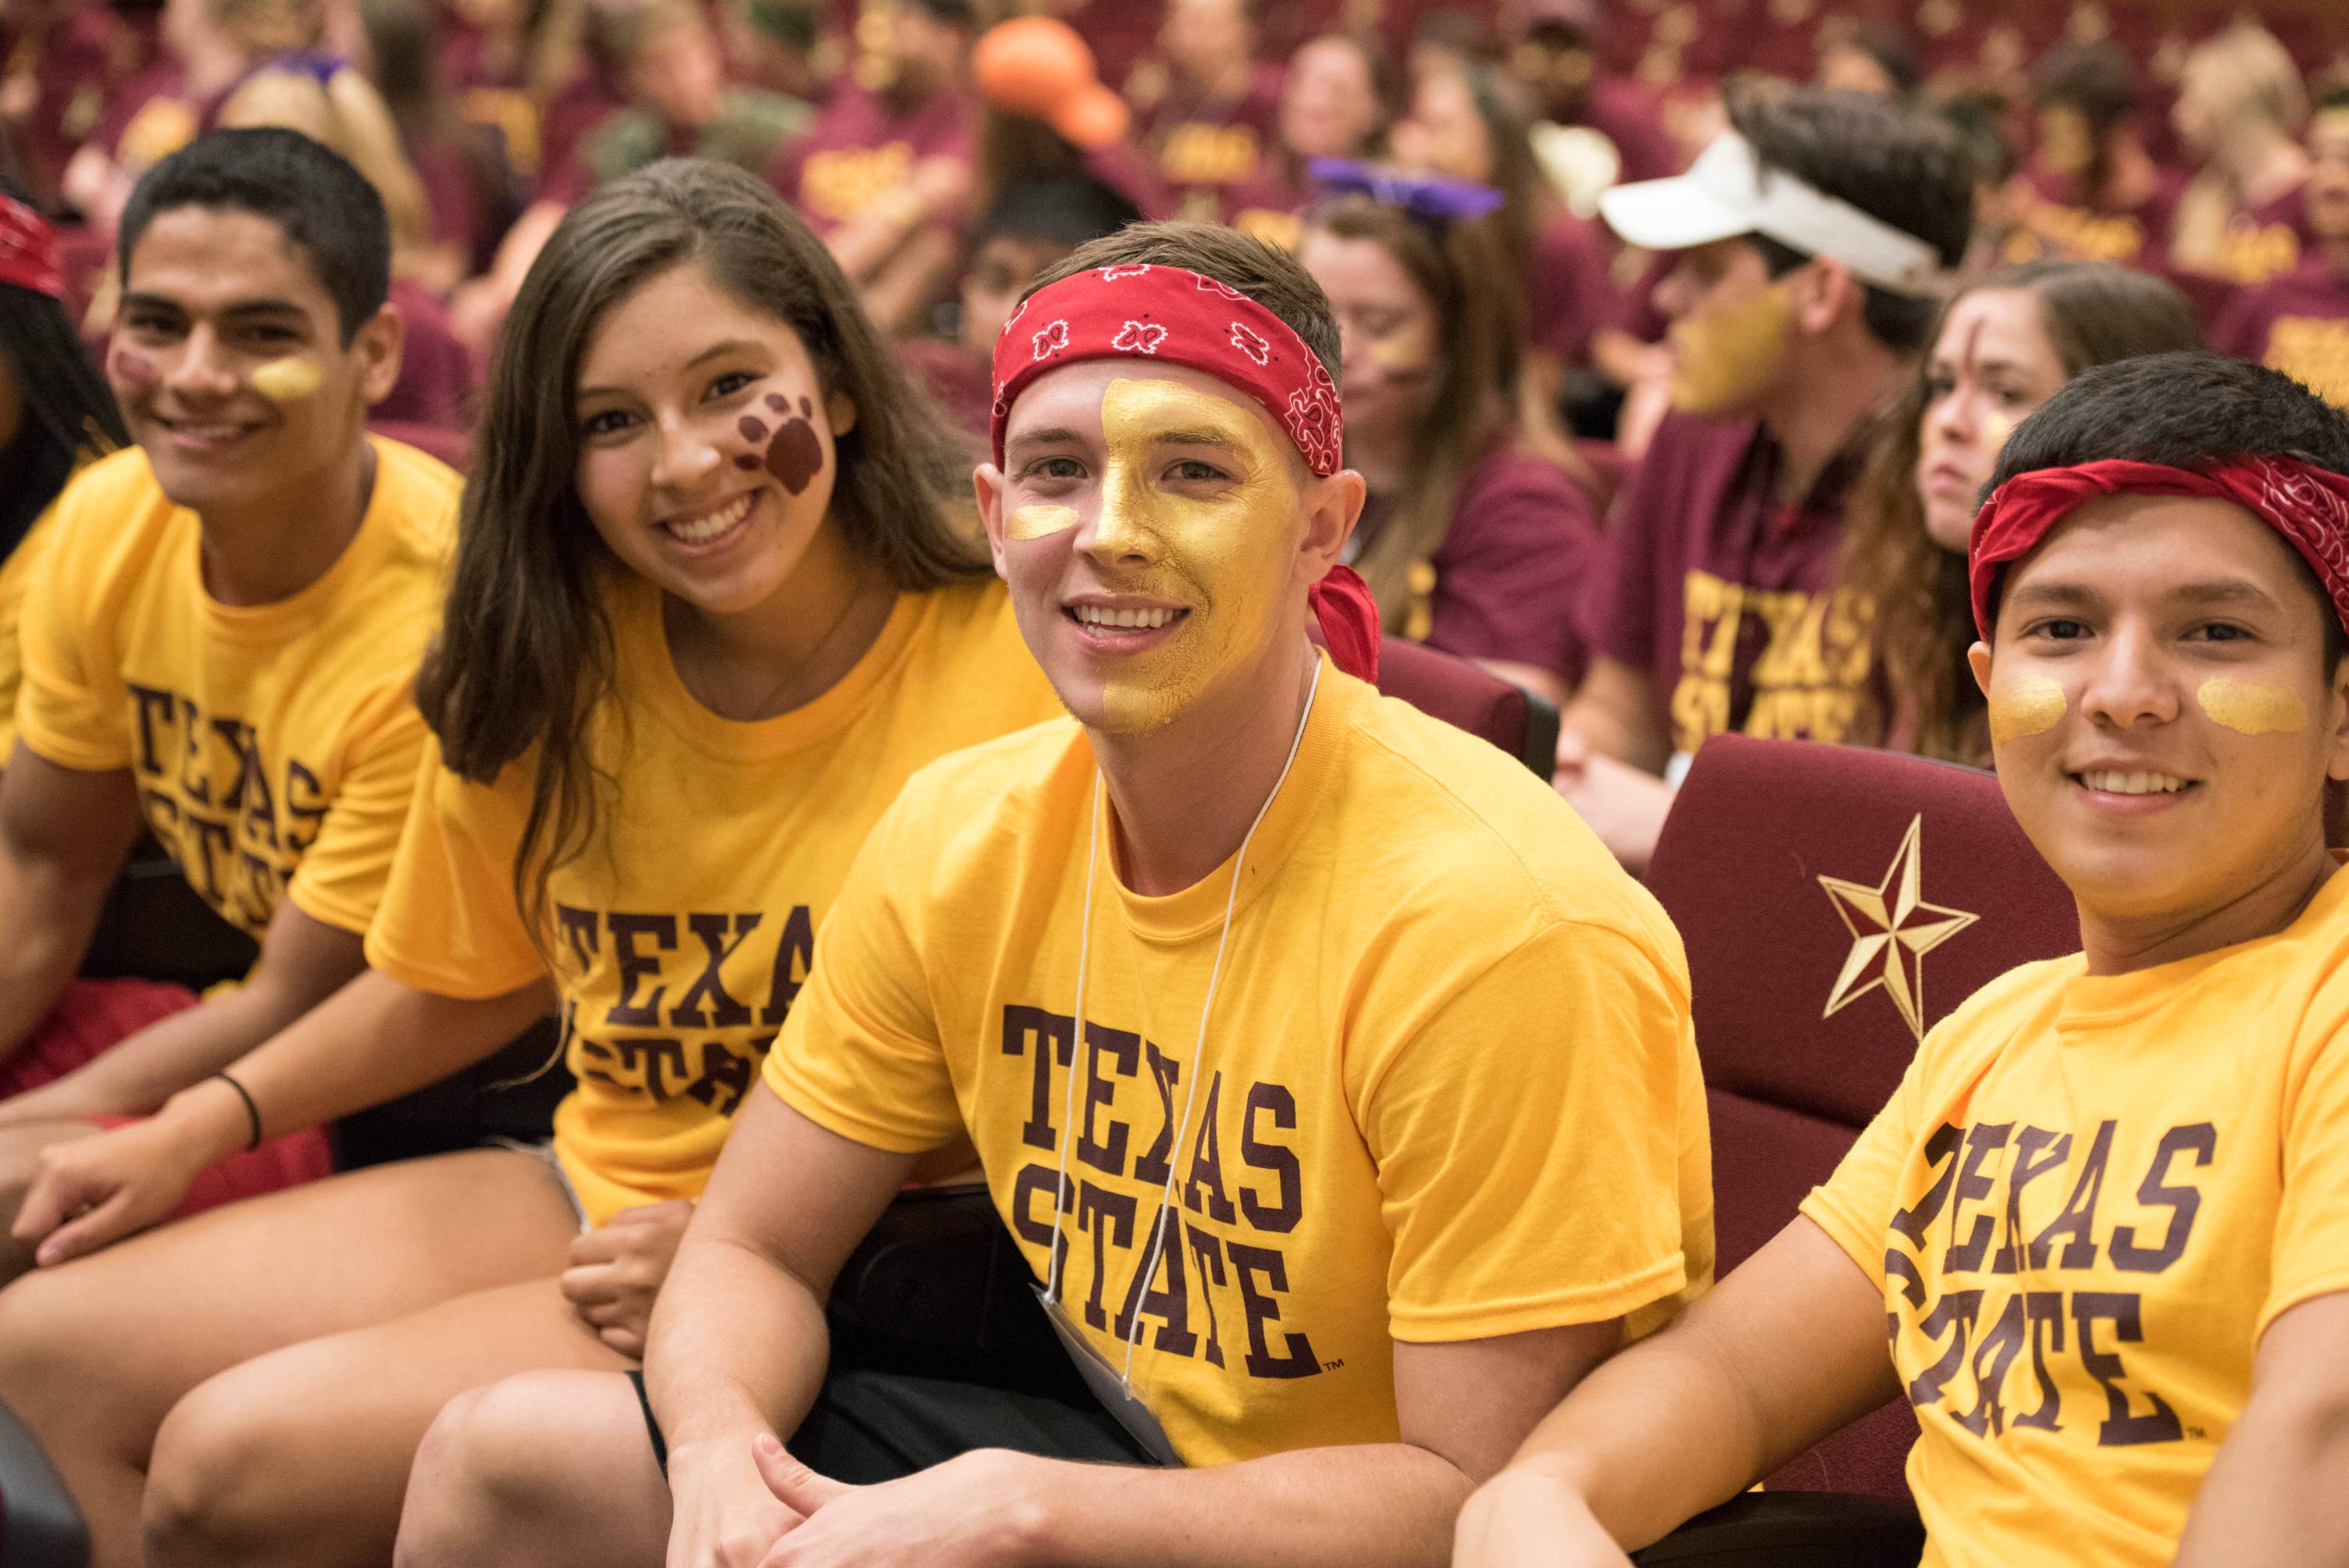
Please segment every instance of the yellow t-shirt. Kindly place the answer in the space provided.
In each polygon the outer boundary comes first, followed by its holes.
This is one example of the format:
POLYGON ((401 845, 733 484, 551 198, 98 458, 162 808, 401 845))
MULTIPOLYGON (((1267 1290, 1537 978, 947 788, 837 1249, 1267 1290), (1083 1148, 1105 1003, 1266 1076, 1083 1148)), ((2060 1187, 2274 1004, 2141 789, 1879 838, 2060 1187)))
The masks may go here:
POLYGON ((2337 874, 2293 924, 2276 935, 2124 976, 2089 976, 2080 956, 2026 965, 1989 985, 1931 1032, 1893 1099, 1804 1208, 1885 1291, 1894 1364, 1922 1427, 1907 1474, 1930 1531, 1927 1565, 2168 1564, 2204 1475, 2248 1398, 2258 1336, 2282 1310, 2349 1283, 2349 883, 2337 874))
POLYGON ((426 730, 413 703, 413 673, 437 621, 461 481, 442 463, 398 443, 372 438, 378 466, 368 506, 354 539, 322 576, 287 599, 257 607, 216 603, 202 583, 200 520, 164 497, 141 450, 128 448, 89 466, 63 491, 21 622, 23 683, 16 715, 19 737, 30 750, 67 769, 133 771, 149 827, 202 898, 233 924, 260 936, 284 895, 318 922, 362 934, 376 912, 406 812, 426 730))
POLYGON ((0 767, 14 745, 16 735, 15 710, 23 676, 18 627, 24 602, 48 540, 53 534, 57 508, 54 500, 29 527, 5 561, 0 561, 0 767))
POLYGON ((554 1116, 554 1148, 594 1224, 629 1206, 700 1194, 744 1094, 809 969, 814 935, 867 831, 914 770, 955 748, 993 738, 1063 710, 1019 638, 1007 593, 994 582, 900 596, 877 641, 842 680, 808 705, 764 721, 731 722, 707 710, 685 688, 667 653, 658 590, 632 574, 615 578, 610 598, 619 690, 594 719, 589 755, 616 788, 605 791, 597 841, 547 879, 540 944, 513 892, 512 869, 533 782, 526 758, 486 787, 458 779, 429 750, 384 906, 367 940, 369 964, 409 986, 461 998, 502 995, 551 973, 558 987, 576 1087, 554 1116))
POLYGON ((1710 1279, 1713 1223, 1706 1124, 1681 943, 1663 913, 1552 791, 1498 750, 1327 667, 1294 767, 1251 842, 1205 1043, 1199 1015, 1231 885, 1228 869, 1170 897, 1133 894, 1102 849, 1090 931, 1083 1051, 1071 1051, 1094 765, 1083 730, 1065 719, 947 759, 919 774, 875 830, 818 944, 816 965, 764 1074, 781 1098, 824 1127, 872 1148, 919 1151, 970 1130, 998 1206, 1040 1281, 1046 1276, 1062 1123, 1070 1120, 1062 1297, 1069 1315, 1117 1366, 1139 1307, 1133 1386, 1191 1464, 1397 1438, 1392 1341, 1452 1342, 1629 1315, 1635 1334, 1654 1327, 1710 1279), (1143 1279, 1169 1175, 1177 1208, 1160 1267, 1143 1279))

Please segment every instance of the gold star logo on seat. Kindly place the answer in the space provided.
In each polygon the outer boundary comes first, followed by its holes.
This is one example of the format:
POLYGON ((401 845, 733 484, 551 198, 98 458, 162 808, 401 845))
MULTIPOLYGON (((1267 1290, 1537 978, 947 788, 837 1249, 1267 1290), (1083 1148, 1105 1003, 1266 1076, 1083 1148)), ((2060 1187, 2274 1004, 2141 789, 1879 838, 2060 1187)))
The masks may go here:
POLYGON ((1976 922, 1978 915, 1924 902, 1921 893, 1921 812, 1911 822, 1883 880, 1874 887, 1826 875, 1817 877, 1854 941, 1821 1016, 1828 1017, 1880 985, 1920 1043, 1923 1034, 1922 961, 1925 955, 1976 922))

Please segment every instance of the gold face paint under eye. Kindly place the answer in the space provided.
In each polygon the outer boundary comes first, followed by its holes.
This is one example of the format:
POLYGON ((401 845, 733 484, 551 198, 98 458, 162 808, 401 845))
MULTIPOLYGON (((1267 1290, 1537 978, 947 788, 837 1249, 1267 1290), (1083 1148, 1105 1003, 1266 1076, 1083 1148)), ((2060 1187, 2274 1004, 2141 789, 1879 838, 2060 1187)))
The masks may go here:
POLYGON ((1715 413, 1744 405, 1767 386, 1785 356, 1795 310, 1790 285, 1783 279, 1752 296, 1675 323, 1670 335, 1676 355, 1671 394, 1673 408, 1693 414, 1715 413))
POLYGON ((1982 424, 1983 444, 1994 452, 2001 451, 2014 430, 2018 422, 2013 417, 2002 411, 1994 410, 1984 417, 1982 424))
POLYGON ((1019 507, 1010 512, 1005 521, 1006 537, 1015 541, 1027 541, 1047 537, 1076 525, 1080 517, 1075 509, 1068 506, 1039 503, 1019 507))
POLYGON ((1189 613, 1162 646, 1113 665, 1103 686, 1105 718, 1116 731, 1154 728, 1173 719, 1229 664, 1260 650, 1278 613, 1281 557, 1291 548, 1297 502, 1276 438, 1250 408, 1178 381, 1118 379, 1104 391, 1102 410, 1107 460, 1095 530, 1102 547, 1153 562, 1127 586, 1137 594, 1188 605, 1189 613), (1207 459, 1232 475, 1208 496, 1192 496, 1164 488, 1164 472, 1174 461, 1161 448, 1174 438, 1207 438, 1222 449, 1207 459))
POLYGON ((321 386, 322 373, 316 361, 304 356, 293 356, 270 362, 253 371, 248 379, 254 389, 274 402, 285 403, 302 400, 314 395, 321 386))
POLYGON ((2300 696, 2287 687, 2269 683, 2229 677, 2216 677, 2202 684, 2196 697, 2204 713, 2216 724, 2247 736, 2298 732, 2308 727, 2308 710, 2300 696))
POLYGON ((2044 733, 2052 728, 2064 717, 2068 705, 2063 685, 2050 676, 2023 676, 2009 683, 1994 683, 1988 700, 1990 729, 1993 747, 2044 733))

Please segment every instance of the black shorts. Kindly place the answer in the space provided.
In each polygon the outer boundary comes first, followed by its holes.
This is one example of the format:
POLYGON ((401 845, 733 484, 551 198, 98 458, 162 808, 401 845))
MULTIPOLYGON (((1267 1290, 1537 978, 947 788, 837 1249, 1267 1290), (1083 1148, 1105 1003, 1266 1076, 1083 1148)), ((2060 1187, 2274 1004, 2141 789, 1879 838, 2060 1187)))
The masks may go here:
MULTIPOLYGON (((828 1374, 813 1406, 788 1445, 794 1457, 818 1473, 849 1484, 871 1484, 899 1479, 978 1449, 994 1448, 1079 1461, 1151 1465, 1156 1464, 1097 1403, 895 1372, 850 1367, 828 1374)), ((629 1371, 655 1458, 666 1475, 667 1443, 647 1398, 641 1371, 629 1371)))

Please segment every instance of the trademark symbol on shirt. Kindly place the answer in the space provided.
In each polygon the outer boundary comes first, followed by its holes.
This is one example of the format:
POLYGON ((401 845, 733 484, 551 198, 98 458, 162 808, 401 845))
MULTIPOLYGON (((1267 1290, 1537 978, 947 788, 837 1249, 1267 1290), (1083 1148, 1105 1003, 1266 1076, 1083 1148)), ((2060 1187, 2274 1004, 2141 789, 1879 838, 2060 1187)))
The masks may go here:
POLYGON ((1342 1368, 1344 1363, 1342 1359, 1327 1361, 1321 1363, 1321 1369, 1325 1372, 1331 1372, 1342 1368))

